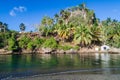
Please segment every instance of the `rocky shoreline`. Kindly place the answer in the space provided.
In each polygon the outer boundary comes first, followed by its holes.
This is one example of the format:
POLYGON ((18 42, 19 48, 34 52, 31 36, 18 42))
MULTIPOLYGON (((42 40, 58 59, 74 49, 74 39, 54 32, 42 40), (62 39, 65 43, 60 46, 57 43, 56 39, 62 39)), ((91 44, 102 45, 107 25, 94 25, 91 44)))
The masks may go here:
POLYGON ((96 51, 95 49, 91 49, 83 48, 79 50, 69 49, 71 50, 62 50, 47 48, 42 48, 38 50, 32 50, 34 51, 30 50, 22 50, 21 52, 17 52, 9 51, 4 49, 0 49, 0 55, 13 54, 29 54, 27 53, 35 54, 33 53, 42 54, 57 54, 55 53, 60 54, 69 54, 82 53, 120 53, 120 49, 116 48, 112 48, 108 50, 101 51, 101 50, 96 51))

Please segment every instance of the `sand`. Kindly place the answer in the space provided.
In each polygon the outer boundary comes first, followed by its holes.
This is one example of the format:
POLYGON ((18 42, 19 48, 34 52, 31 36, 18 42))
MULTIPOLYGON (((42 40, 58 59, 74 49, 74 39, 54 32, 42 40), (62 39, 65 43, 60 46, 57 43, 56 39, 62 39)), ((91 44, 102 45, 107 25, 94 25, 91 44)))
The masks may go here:
POLYGON ((120 74, 106 74, 108 75, 100 74, 80 74, 76 73, 78 74, 74 73, 72 74, 61 74, 57 75, 59 74, 51 75, 42 76, 40 75, 28 77, 20 78, 9 79, 12 80, 120 80, 120 74))

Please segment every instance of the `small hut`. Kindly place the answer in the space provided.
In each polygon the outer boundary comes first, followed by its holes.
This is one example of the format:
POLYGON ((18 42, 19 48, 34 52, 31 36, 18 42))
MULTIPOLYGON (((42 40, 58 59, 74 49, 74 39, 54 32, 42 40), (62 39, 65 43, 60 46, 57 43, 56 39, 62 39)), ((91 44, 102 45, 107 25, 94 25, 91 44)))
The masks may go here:
POLYGON ((110 47, 106 45, 102 45, 101 47, 101 51, 105 51, 110 49, 110 47))

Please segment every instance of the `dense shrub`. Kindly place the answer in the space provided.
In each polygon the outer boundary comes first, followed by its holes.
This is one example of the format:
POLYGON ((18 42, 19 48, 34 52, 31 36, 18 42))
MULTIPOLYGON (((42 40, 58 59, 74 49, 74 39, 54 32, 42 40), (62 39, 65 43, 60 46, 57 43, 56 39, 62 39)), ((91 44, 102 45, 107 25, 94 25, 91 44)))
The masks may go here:
POLYGON ((20 48, 22 48, 26 49, 28 44, 31 40, 30 38, 26 36, 22 36, 19 40, 18 43, 20 48))
POLYGON ((8 38, 8 50, 12 50, 13 51, 18 49, 18 46, 16 40, 14 38, 10 38, 9 40, 8 38))
POLYGON ((68 50, 72 49, 72 46, 65 45, 63 46, 59 45, 58 49, 63 50, 68 50))
POLYGON ((75 46, 73 47, 69 45, 62 45, 64 46, 59 45, 58 48, 58 49, 63 50, 68 50, 72 49, 77 50, 79 49, 79 46, 75 46))
POLYGON ((34 42, 32 41, 27 44, 27 49, 33 50, 34 48, 34 42))
POLYGON ((41 38, 36 37, 33 42, 34 42, 34 46, 37 48, 40 48, 44 42, 46 40, 41 38))
POLYGON ((59 46, 58 45, 56 41, 53 37, 50 38, 45 40, 45 41, 42 46, 42 47, 46 48, 50 48, 55 49, 59 46))

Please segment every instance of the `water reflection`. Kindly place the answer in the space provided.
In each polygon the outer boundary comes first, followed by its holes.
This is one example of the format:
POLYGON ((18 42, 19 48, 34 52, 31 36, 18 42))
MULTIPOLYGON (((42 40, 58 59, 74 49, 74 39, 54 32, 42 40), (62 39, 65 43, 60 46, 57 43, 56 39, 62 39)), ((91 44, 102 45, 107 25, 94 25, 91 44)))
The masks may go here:
POLYGON ((110 74, 114 72, 114 73, 119 70, 111 70, 111 68, 119 68, 120 66, 120 55, 118 54, 101 53, 91 53, 93 54, 87 53, 89 54, 44 54, 34 55, 30 54, 26 55, 0 55, 0 73, 4 73, 23 72, 29 71, 33 72, 37 72, 41 74, 46 73, 62 72, 65 71, 81 70, 88 69, 102 69, 102 73, 105 74, 110 74))

